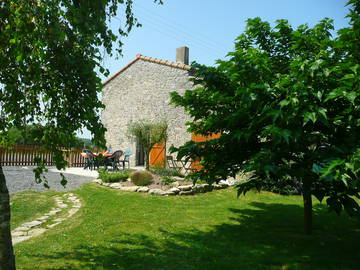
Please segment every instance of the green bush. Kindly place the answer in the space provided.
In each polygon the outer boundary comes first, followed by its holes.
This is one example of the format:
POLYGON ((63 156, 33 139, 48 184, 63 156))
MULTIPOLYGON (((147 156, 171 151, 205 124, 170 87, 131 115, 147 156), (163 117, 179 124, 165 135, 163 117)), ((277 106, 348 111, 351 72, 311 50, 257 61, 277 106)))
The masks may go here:
POLYGON ((148 171, 136 171, 131 174, 131 180, 135 185, 140 186, 145 186, 151 183, 152 178, 153 180, 153 175, 148 171))
POLYGON ((172 169, 163 168, 159 167, 153 167, 155 168, 151 168, 150 171, 155 174, 162 176, 173 176, 184 177, 184 175, 180 172, 176 170, 172 169))
POLYGON ((173 178, 168 176, 162 176, 161 178, 162 182, 166 185, 168 185, 176 181, 177 180, 173 178))
POLYGON ((129 170, 125 170, 114 172, 110 172, 104 169, 100 169, 98 170, 99 174, 99 177, 103 182, 110 183, 125 181, 128 179, 131 171, 129 170))

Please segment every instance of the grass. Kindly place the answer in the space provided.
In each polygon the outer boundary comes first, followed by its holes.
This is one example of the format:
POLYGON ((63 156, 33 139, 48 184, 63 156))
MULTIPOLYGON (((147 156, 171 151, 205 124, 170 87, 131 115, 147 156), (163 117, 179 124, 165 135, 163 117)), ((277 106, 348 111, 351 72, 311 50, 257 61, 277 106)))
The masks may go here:
POLYGON ((360 248, 358 242, 360 235, 359 223, 349 219, 346 215, 339 216, 329 212, 320 204, 315 205, 314 220, 314 235, 304 236, 302 226, 302 202, 298 196, 282 196, 269 193, 249 193, 237 200, 235 190, 229 189, 188 197, 171 197, 151 196, 139 193, 127 193, 88 184, 81 189, 75 192, 81 199, 84 205, 79 212, 70 219, 42 235, 16 245, 15 250, 18 269, 65 269, 69 270, 82 269, 167 269, 171 270, 220 269, 359 269, 360 248))
POLYGON ((36 218, 47 212, 55 206, 55 202, 53 198, 54 192, 45 192, 26 191, 22 192, 19 192, 11 195, 11 228, 13 229, 25 222, 32 221, 36 218))

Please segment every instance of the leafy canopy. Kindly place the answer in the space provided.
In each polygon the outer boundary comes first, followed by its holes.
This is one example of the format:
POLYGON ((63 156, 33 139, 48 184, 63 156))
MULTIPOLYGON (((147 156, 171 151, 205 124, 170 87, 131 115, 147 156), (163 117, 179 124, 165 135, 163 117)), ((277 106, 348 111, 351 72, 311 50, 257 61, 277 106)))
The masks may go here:
POLYGON ((208 67, 194 63, 195 78, 194 83, 199 87, 192 91, 186 91, 183 96, 172 92, 172 103, 183 107, 193 118, 195 122, 189 124, 189 131, 204 135, 221 132, 221 138, 199 143, 189 142, 171 151, 178 151, 178 157, 196 158, 201 157, 203 168, 191 176, 212 182, 231 176, 242 170, 255 173, 253 177, 239 186, 238 194, 244 194, 251 188, 261 189, 263 185, 284 186, 284 182, 300 187, 307 182, 312 192, 320 201, 326 196, 328 205, 339 213, 343 208, 351 215, 360 215, 360 209, 353 196, 359 197, 360 185, 360 17, 360 1, 350 1, 350 26, 338 31, 337 37, 332 38, 333 25, 331 19, 325 19, 312 28, 304 24, 294 30, 286 20, 278 20, 274 28, 259 18, 248 19, 246 31, 236 39, 234 51, 228 54, 229 60, 219 61, 217 67, 208 67))
MULTIPOLYGON (((6 141, 7 131, 13 127, 20 127, 35 123, 41 123, 45 125, 43 137, 47 147, 54 152, 54 157, 59 167, 65 167, 61 151, 56 150, 58 146, 68 145, 73 138, 72 134, 76 130, 87 128, 94 136, 94 142, 101 146, 105 145, 104 135, 105 129, 100 120, 100 110, 104 107, 97 95, 101 92, 102 84, 97 71, 107 77, 109 71, 102 67, 104 54, 112 55, 114 50, 121 52, 122 36, 126 36, 138 23, 132 11, 133 0, 100 0, 96 1, 80 0, 5 0, 0 3, 0 129, 0 141, 6 141), (117 33, 109 27, 111 19, 116 16, 124 17, 125 29, 120 28, 117 33), (125 6, 125 14, 118 14, 118 9, 121 5, 125 6)), ((161 4, 161 0, 153 1, 161 4)))

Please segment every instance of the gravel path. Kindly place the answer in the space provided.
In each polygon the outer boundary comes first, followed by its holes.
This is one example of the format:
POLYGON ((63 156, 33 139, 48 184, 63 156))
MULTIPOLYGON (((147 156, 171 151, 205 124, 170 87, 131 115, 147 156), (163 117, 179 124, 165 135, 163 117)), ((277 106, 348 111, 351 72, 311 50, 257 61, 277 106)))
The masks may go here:
MULTIPOLYGON (((13 193, 21 191, 28 190, 44 191, 49 190, 42 185, 44 184, 36 184, 34 180, 34 174, 31 167, 12 167, 3 167, 3 169, 6 179, 7 186, 10 193, 13 193)), ((82 184, 90 182, 96 178, 94 175, 91 175, 84 170, 84 175, 75 174, 63 173, 66 178, 68 182, 65 189, 60 183, 60 173, 55 170, 49 170, 49 172, 44 174, 48 181, 51 190, 64 191, 68 191, 80 188, 82 184)), ((81 173, 82 167, 77 170, 81 173)))

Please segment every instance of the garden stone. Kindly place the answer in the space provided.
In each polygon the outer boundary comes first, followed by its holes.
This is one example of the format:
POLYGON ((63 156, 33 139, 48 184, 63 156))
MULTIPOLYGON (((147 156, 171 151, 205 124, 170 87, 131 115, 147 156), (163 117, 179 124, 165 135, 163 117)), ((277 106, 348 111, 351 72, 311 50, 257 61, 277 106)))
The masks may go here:
POLYGON ((172 178, 176 179, 178 181, 182 181, 185 179, 182 177, 176 176, 172 176, 172 178))
POLYGON ((192 190, 188 190, 190 191, 180 191, 179 195, 181 196, 184 195, 193 195, 194 193, 194 191, 192 190))
POLYGON ((121 189, 119 188, 123 186, 119 183, 114 183, 110 184, 111 189, 112 188, 119 189, 121 189))
POLYGON ((173 192, 169 190, 167 192, 166 190, 164 194, 161 194, 166 196, 170 195, 173 196, 178 194, 174 192, 173 192))
POLYGON ((226 180, 220 180, 219 183, 221 186, 226 186, 226 187, 230 186, 228 181, 226 180))
POLYGON ((137 186, 131 186, 129 187, 120 187, 119 189, 123 191, 130 191, 134 192, 138 190, 139 187, 137 186))
POLYGON ((172 183, 171 182, 170 186, 175 187, 179 187, 179 185, 180 185, 178 181, 176 181, 172 183))
POLYGON ((170 189, 167 191, 170 192, 177 194, 180 192, 180 189, 176 187, 174 187, 170 189))
POLYGON ((194 186, 190 185, 185 185, 183 186, 178 186, 178 189, 181 191, 188 191, 192 190, 192 187, 194 186))
POLYGON ((161 195, 166 195, 166 192, 160 189, 151 189, 147 192, 150 194, 161 195))
POLYGON ((222 186, 218 184, 215 183, 212 185, 215 190, 222 189, 222 186))
POLYGON ((149 188, 147 187, 139 187, 137 191, 138 192, 145 192, 145 193, 149 191, 149 188))
POLYGON ((94 179, 93 182, 100 184, 102 184, 102 180, 100 179, 94 179))

